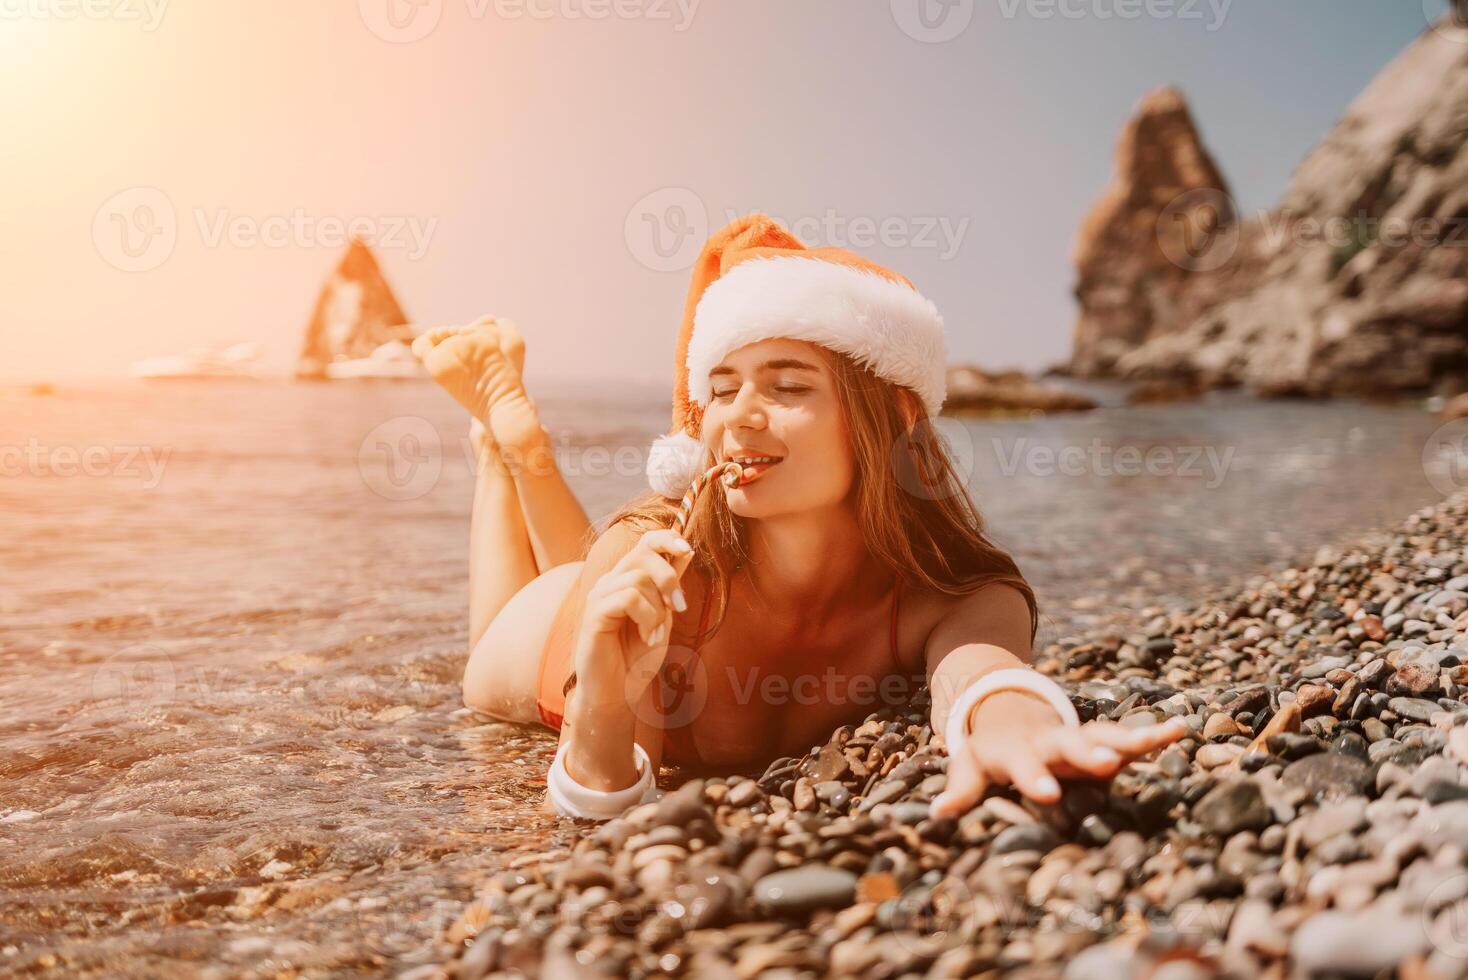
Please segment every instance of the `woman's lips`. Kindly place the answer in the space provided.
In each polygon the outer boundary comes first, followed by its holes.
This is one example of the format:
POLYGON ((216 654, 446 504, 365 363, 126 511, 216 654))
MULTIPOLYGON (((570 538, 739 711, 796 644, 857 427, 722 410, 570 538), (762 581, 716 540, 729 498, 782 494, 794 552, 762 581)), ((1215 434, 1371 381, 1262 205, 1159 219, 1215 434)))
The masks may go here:
POLYGON ((741 464, 741 478, 738 485, 742 486, 756 480, 771 467, 778 465, 779 460, 775 462, 761 462, 741 464))

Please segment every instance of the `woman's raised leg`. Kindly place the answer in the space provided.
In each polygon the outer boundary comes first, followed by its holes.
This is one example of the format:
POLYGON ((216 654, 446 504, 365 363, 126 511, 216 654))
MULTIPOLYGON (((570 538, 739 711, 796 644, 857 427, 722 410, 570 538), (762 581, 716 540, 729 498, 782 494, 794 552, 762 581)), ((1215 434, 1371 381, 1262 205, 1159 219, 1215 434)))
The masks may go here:
MULTIPOLYGON (((591 524, 581 504, 566 482, 556 460, 550 436, 541 423, 533 400, 520 384, 517 396, 500 400, 489 412, 489 427, 501 458, 514 476, 525 526, 540 572, 580 558, 591 524)), ((514 322, 502 319, 494 321, 501 347, 515 369, 517 378, 523 374, 525 344, 514 322)))
POLYGON ((472 413, 471 440, 475 448, 476 480, 470 531, 470 659, 464 677, 465 703, 508 721, 534 721, 540 655, 556 608, 580 566, 577 562, 566 574, 542 574, 575 561, 591 525, 554 463, 550 441, 521 382, 525 343, 512 323, 485 318, 471 326, 430 331, 417 339, 413 348, 435 379, 472 413), (527 508, 527 495, 538 499, 527 508))

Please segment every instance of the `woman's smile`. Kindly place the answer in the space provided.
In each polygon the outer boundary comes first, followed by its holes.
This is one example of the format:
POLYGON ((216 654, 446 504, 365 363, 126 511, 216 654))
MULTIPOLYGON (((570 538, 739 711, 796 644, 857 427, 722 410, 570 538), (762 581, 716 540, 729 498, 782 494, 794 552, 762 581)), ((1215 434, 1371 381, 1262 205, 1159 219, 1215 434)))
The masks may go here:
POLYGON ((739 485, 741 487, 755 481, 767 471, 780 462, 784 458, 774 455, 737 452, 726 454, 725 461, 738 462, 741 466, 739 485))

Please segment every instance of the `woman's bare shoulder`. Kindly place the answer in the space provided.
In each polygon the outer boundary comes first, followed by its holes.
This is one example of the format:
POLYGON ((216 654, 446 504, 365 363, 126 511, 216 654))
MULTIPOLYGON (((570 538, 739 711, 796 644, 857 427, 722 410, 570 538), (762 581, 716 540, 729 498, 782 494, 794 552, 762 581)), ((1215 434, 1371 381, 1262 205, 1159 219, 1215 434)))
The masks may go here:
POLYGON ((967 592, 951 593, 913 583, 905 583, 901 597, 901 649, 908 654, 909 666, 922 670, 926 659, 926 652, 935 639, 950 634, 971 632, 976 624, 1014 621, 1028 623, 1028 605, 1022 591, 1014 585, 1001 581, 993 581, 967 592))

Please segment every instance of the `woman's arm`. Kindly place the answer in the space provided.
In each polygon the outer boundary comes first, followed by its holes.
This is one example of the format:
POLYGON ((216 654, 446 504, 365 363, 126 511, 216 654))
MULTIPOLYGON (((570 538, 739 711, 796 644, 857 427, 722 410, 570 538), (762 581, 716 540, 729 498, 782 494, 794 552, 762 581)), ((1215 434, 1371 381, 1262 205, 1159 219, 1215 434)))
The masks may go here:
POLYGON ((565 772, 586 788, 606 792, 626 788, 638 781, 633 742, 646 752, 655 772, 662 755, 662 734, 654 704, 658 691, 654 682, 667 650, 678 582, 693 553, 680 547, 681 538, 674 531, 662 530, 642 534, 624 525, 610 528, 593 545, 576 586, 580 610, 573 663, 578 680, 567 698, 560 742, 566 746, 565 772))
MULTIPOLYGON (((1002 690, 987 696, 971 709, 972 734, 963 745, 947 747, 950 757, 946 790, 932 803, 935 816, 959 815, 979 801, 990 782, 1011 782, 1026 795, 1045 803, 1057 802, 1061 789, 1055 777, 1111 779, 1126 760, 1179 739, 1188 729, 1170 723, 1131 729, 1109 721, 1097 721, 1071 729, 1042 696, 1029 692, 1002 690)), ((993 670, 1031 666, 1030 611, 1022 593, 1012 586, 995 582, 962 599, 931 632, 924 651, 932 700, 931 722, 934 732, 945 732, 951 706, 971 683, 993 670)))

